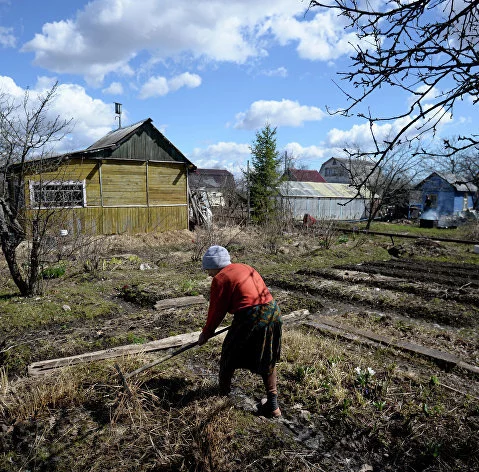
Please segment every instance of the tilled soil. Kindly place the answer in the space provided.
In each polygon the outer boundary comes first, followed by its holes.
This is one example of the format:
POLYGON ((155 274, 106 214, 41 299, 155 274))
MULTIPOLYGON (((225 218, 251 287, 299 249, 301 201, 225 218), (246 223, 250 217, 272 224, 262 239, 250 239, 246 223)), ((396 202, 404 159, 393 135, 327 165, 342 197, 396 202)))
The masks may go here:
POLYGON ((365 262, 360 264, 350 265, 340 265, 335 267, 344 270, 354 270, 370 274, 380 274, 386 276, 400 278, 405 280, 452 287, 460 290, 479 289, 479 266, 471 264, 458 264, 407 259, 406 260, 390 259, 392 260, 377 262, 365 262))
MULTIPOLYGON (((265 451, 250 470, 327 470, 331 472, 372 471, 397 472, 472 470, 479 465, 477 446, 479 426, 479 387, 478 376, 457 368, 446 371, 442 365, 395 349, 337 338, 336 343, 371 360, 378 354, 383 365, 394 365, 402 380, 401 384, 391 381, 389 387, 391 402, 395 402, 377 423, 366 417, 361 420, 348 415, 348 404, 338 405, 336 412, 315 410, 313 398, 309 403, 294 402, 294 385, 301 382, 303 374, 284 372, 282 395, 283 418, 274 425, 297 445, 282 452, 282 461, 291 457, 291 466, 281 468, 265 451), (404 397, 404 406, 413 392, 422 387, 422 379, 440 377, 440 383, 431 387, 426 400, 439 399, 452 411, 459 409, 464 416, 443 421, 437 416, 437 434, 424 451, 416 431, 423 427, 421 415, 431 417, 435 414, 424 400, 413 414, 406 413, 394 395, 397 389, 404 397), (449 437, 452 430, 456 438, 449 437)), ((306 308, 310 314, 295 322, 297 329, 304 321, 313 322, 325 317, 350 326, 448 352, 473 365, 479 365, 479 266, 415 260, 406 258, 349 265, 338 265, 330 269, 306 269, 265 279, 285 313, 306 308)), ((120 315, 113 314, 107 318, 77 322, 63 327, 55 326, 9 339, 9 344, 30 343, 35 360, 41 360, 47 342, 51 354, 54 343, 60 358, 61 347, 68 346, 69 336, 79 336, 99 350, 129 338, 117 336, 127 333, 158 339, 184 330, 184 326, 201 326, 207 307, 156 312, 151 307, 150 300, 164 298, 164 294, 139 292, 129 289, 117 299, 123 309, 120 315)), ((185 393, 191 386, 181 373, 177 378, 141 384, 140 388, 161 398, 165 409, 171 403, 186 404, 196 399, 194 391, 185 393)), ((3 445, 29 451, 29 444, 35 439, 37 425, 31 420, 12 426, 3 425, 3 445)), ((252 413, 258 397, 258 387, 252 385, 247 374, 240 373, 231 401, 236 408, 252 413)), ((214 383, 217 373, 217 357, 201 357, 185 363, 190 375, 214 383)), ((89 432, 94 442, 96 427, 102 428, 111 421, 108 411, 102 408, 102 400, 82 407, 96 414, 88 418, 89 432)), ((216 470, 242 470, 241 453, 236 451, 236 459, 228 467, 217 465, 216 470)), ((367 401, 378 402, 381 391, 360 391, 367 401)), ((67 415, 62 421, 69 425, 67 435, 71 435, 74 418, 67 415)), ((378 374, 378 384, 389 382, 388 374, 384 372, 378 374)), ((54 461, 35 470, 57 470, 54 461)), ((216 457, 212 457, 210 466, 196 470, 215 470, 216 457)), ((107 386, 108 393, 113 399, 118 395, 107 386)), ((61 355, 71 355, 79 352, 66 350, 61 355)), ((324 394, 324 387, 319 387, 317 396, 324 394)), ((230 452, 226 443, 222 451, 230 452)), ((204 449, 210 447, 205 438, 204 449)))

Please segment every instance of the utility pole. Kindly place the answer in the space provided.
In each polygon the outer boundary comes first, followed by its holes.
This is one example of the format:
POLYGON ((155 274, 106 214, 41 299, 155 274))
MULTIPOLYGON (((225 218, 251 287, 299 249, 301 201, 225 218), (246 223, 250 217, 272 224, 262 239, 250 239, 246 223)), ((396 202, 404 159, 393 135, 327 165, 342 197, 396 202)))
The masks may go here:
POLYGON ((247 218, 248 225, 250 222, 250 180, 250 176, 249 159, 247 162, 247 218))

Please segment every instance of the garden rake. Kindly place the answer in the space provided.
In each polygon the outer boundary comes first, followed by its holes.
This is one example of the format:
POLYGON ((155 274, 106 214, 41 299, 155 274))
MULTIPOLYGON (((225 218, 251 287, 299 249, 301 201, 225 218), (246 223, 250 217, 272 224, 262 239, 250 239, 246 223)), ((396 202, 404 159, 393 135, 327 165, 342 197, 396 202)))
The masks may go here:
MULTIPOLYGON (((127 374, 123 374, 121 370, 119 365, 115 362, 114 366, 118 373, 121 379, 123 385, 128 394, 132 397, 132 393, 128 385, 127 380, 136 375, 148 369, 153 367, 174 357, 198 345, 198 341, 195 341, 186 345, 163 357, 145 365, 127 374)), ((215 332, 210 338, 215 337, 225 332, 230 329, 230 325, 215 332)))

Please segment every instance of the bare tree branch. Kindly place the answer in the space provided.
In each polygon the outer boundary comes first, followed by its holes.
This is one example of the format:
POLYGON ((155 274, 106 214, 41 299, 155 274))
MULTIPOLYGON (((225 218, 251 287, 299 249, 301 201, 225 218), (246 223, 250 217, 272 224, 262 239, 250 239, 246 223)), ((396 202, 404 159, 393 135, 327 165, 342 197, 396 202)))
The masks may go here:
POLYGON ((71 131, 72 120, 64 120, 58 116, 50 117, 50 108, 58 90, 58 82, 45 93, 35 96, 27 89, 20 104, 16 102, 14 97, 9 97, 5 92, 0 94, 0 243, 12 277, 22 295, 34 295, 39 289, 39 272, 45 239, 54 214, 58 212, 58 208, 45 208, 41 199, 42 191, 39 191, 40 199, 35 202, 36 207, 29 208, 29 214, 24 207, 24 191, 27 172, 41 176, 47 169, 46 164, 51 167, 51 146, 62 139, 71 131), (31 247, 27 263, 22 267, 17 259, 17 248, 28 236, 31 237, 31 247))
MULTIPOLYGON (((353 45, 355 52, 353 57, 351 70, 340 74, 341 78, 352 87, 352 92, 341 86, 350 105, 330 112, 344 116, 357 116, 374 123, 389 122, 406 118, 410 119, 395 134, 390 141, 381 143, 374 153, 378 162, 385 158, 396 146, 419 139, 427 133, 435 134, 442 120, 452 114, 457 101, 470 97, 475 104, 479 101, 479 0, 464 0, 460 2, 452 0, 414 0, 410 1, 390 0, 373 4, 357 0, 334 0, 330 3, 312 0, 309 5, 310 9, 318 7, 336 10, 338 14, 348 20, 347 28, 354 29, 358 37, 358 44, 353 45), (403 110, 385 116, 366 114, 359 109, 373 93, 388 88, 405 92, 411 100, 403 110)), ((456 146, 448 148, 450 152, 457 152, 479 145, 479 133, 468 136, 460 136, 456 146)), ((364 153, 355 157, 365 157, 364 153)))

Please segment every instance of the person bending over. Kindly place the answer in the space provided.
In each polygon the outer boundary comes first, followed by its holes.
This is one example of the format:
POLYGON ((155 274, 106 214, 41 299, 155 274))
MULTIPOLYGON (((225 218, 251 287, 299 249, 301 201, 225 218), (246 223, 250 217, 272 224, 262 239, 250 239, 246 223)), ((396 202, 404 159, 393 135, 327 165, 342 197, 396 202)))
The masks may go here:
POLYGON ((211 246, 203 256, 202 266, 213 278, 210 291, 210 299, 207 319, 198 340, 199 345, 204 344, 213 334, 228 312, 235 316, 223 343, 220 362, 219 379, 220 394, 226 395, 230 392, 233 375, 237 368, 247 369, 254 373, 261 375, 266 391, 267 399, 260 409, 261 414, 271 417, 281 416, 277 398, 277 379, 276 364, 280 357, 282 332, 281 312, 259 273, 251 266, 239 263, 232 263, 227 249, 221 246, 211 246))

